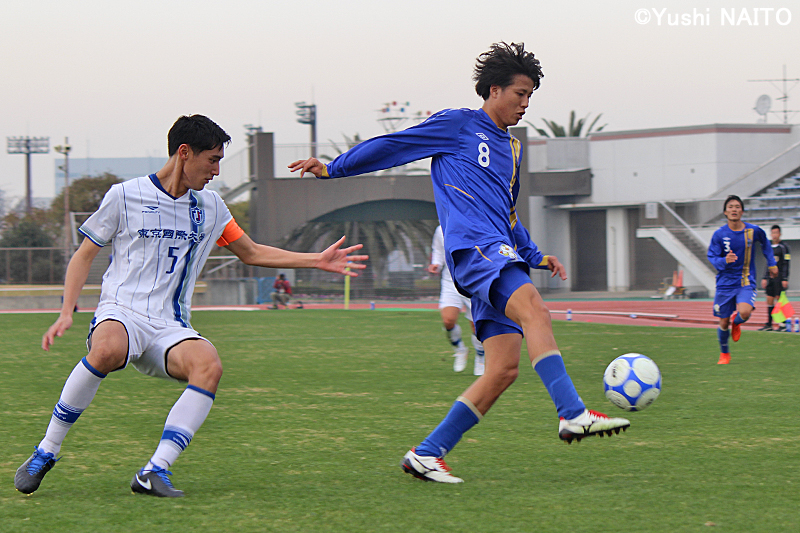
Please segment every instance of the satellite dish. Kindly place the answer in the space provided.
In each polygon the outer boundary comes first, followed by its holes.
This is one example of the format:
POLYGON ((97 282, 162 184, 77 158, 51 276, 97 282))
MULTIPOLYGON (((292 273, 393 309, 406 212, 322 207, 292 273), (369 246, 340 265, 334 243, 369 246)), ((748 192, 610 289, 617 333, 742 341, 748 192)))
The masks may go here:
POLYGON ((766 94, 760 96, 757 100, 756 105, 754 109, 760 115, 765 116, 769 111, 771 107, 771 98, 766 94))

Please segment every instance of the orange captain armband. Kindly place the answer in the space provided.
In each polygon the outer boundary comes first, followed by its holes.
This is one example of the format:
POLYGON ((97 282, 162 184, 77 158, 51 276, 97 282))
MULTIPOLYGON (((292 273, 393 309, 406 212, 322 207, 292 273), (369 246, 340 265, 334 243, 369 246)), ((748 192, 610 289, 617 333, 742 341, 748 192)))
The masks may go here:
POLYGON ((226 226, 221 236, 216 242, 217 246, 223 247, 228 245, 235 241, 244 235, 244 232, 233 218, 226 226))

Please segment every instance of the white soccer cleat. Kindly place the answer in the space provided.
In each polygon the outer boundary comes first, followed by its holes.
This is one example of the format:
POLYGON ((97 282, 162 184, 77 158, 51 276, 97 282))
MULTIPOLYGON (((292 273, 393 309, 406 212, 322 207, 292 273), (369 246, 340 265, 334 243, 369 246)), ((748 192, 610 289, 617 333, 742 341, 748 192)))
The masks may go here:
POLYGON ((437 457, 416 455, 414 447, 404 457, 400 466, 405 472, 425 481, 431 481, 443 483, 462 483, 463 479, 454 476, 449 473, 450 469, 443 459, 437 457))
POLYGON ((465 369, 467 364, 468 348, 462 344, 462 345, 457 348, 453 356, 455 358, 453 367, 455 372, 463 372, 465 369))
POLYGON ((474 363, 474 376, 483 376, 485 369, 485 356, 476 355, 474 363))
POLYGON ((579 442, 583 438, 595 435, 603 436, 606 435, 610 436, 614 433, 619 434, 620 430, 626 430, 630 425, 629 420, 622 418, 613 418, 601 413, 586 409, 582 415, 570 420, 560 419, 559 426, 559 438, 570 444, 574 438, 579 442))

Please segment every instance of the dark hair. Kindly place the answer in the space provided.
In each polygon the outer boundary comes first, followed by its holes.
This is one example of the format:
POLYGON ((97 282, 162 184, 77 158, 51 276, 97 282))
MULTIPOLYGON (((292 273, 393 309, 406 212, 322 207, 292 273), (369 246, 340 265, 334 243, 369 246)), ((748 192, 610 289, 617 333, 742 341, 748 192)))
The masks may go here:
POLYGON ((524 43, 514 43, 508 44, 502 42, 492 44, 489 51, 482 53, 477 59, 473 75, 473 79, 476 83, 475 87, 477 94, 485 100, 489 99, 491 86, 496 85, 503 89, 513 84, 514 76, 519 74, 529 77, 533 82, 535 91, 540 85, 540 79, 544 77, 539 60, 535 59, 534 53, 524 51, 524 43))
POLYGON ((777 224, 773 224, 775 225, 772 225, 771 230, 773 230, 778 229, 776 230, 781 231, 781 227, 777 224))
POLYGON ((232 139, 221 127, 205 116, 196 114, 191 116, 181 116, 172 126, 168 134, 168 155, 172 157, 182 144, 190 145, 194 153, 210 150, 229 143, 232 139))
POLYGON ((736 195, 729 195, 726 199, 723 206, 723 213, 727 208, 727 206, 730 201, 734 200, 738 201, 741 207, 742 207, 742 211, 744 211, 744 204, 740 197, 736 195))

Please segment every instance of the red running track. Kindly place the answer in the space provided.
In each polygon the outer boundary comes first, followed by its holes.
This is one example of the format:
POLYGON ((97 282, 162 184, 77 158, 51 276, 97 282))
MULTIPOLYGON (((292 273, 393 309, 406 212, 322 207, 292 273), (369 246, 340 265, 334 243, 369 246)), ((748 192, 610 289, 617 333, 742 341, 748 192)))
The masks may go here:
MULTIPOLYGON (((567 310, 571 311, 571 321, 612 324, 652 326, 713 328, 718 325, 718 319, 713 316, 712 300, 549 300, 545 297, 545 302, 550 310, 554 320, 567 320, 567 310)), ((377 301, 375 305, 376 309, 438 309, 438 303, 401 303, 377 301)), ((742 328, 754 330, 760 328, 766 321, 766 303, 757 301, 757 307, 749 321, 742 328)), ((262 310, 269 309, 270 305, 247 305, 243 306, 196 306, 192 310, 262 310)), ((306 302, 305 309, 343 309, 343 303, 322 303, 306 302)), ((0 313, 58 313, 57 309, 33 309, 31 310, 4 310, 0 313)), ((370 303, 351 303, 350 309, 357 310, 370 309, 370 303)), ((86 313, 94 309, 80 309, 86 313)))
MULTIPOLYGON (((713 328, 719 324, 718 318, 714 317, 712 307, 714 303, 710 300, 596 300, 570 301, 558 300, 549 301, 545 297, 545 302, 550 310, 554 320, 567 320, 567 310, 571 310, 571 320, 577 322, 585 322, 650 326, 713 328)), ((376 301, 376 309, 438 309, 437 303, 401 303, 376 301)), ((756 330, 766 323, 766 303, 760 302, 749 321, 742 326, 746 329, 756 330)), ((309 303, 304 306, 309 309, 343 309, 343 304, 309 303)), ((350 308, 358 310, 370 309, 370 303, 351 303, 350 308)))

